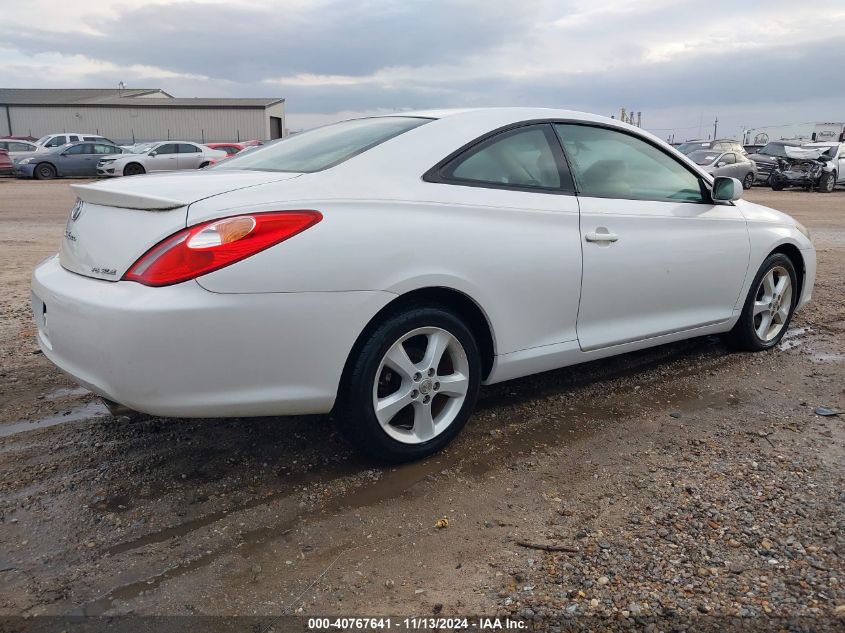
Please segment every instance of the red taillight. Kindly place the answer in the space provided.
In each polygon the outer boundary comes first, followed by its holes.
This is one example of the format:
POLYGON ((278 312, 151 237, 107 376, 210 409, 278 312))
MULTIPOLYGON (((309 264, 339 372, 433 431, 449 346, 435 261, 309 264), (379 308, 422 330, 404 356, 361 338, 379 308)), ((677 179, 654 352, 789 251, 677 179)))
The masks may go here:
POLYGON ((319 222, 323 215, 315 210, 260 213, 217 219, 187 228, 165 239, 149 250, 129 268, 121 280, 135 281, 150 286, 165 286, 189 280, 235 263, 281 242, 301 232, 319 222))

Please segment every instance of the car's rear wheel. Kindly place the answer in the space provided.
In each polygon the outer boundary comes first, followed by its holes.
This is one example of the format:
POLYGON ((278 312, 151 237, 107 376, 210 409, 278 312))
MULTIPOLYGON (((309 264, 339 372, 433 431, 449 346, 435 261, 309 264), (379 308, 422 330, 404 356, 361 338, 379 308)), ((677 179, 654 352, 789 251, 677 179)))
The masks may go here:
POLYGON ((743 180, 743 187, 745 190, 749 190, 752 188, 754 180, 754 173, 748 173, 743 180))
POLYGON ((51 179, 55 178, 57 174, 56 170, 54 166, 48 163, 42 163, 37 165, 34 172, 36 179, 51 179))
POLYGON ((730 341, 738 348, 750 351, 758 351, 768 349, 777 345, 785 333, 791 320, 798 297, 797 275, 791 260, 782 253, 774 253, 764 262, 754 279, 743 307, 740 319, 729 334, 730 341))
POLYGON ((356 447, 374 458, 392 462, 412 461, 435 453, 453 439, 463 427, 472 413, 479 389, 481 366, 479 349, 471 331, 458 316, 444 308, 433 306, 418 306, 389 316, 370 332, 353 353, 339 398, 337 416, 344 431, 356 447))
POLYGON ((832 172, 824 172, 819 181, 819 191, 825 193, 830 193, 834 191, 835 186, 837 177, 836 173, 832 172))
POLYGON ((199 167, 199 169, 202 169, 210 165, 210 162, 203 162, 199 167))
POLYGON ((126 176, 140 175, 146 173, 144 168, 141 164, 137 163, 130 163, 124 167, 123 174, 126 176))

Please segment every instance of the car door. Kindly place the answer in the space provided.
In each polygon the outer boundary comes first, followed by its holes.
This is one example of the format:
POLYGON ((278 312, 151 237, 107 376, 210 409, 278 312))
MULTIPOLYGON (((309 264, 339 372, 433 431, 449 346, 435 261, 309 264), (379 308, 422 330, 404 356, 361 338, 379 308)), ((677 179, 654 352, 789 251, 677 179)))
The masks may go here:
POLYGON ((54 152, 51 161, 57 169, 58 175, 63 176, 76 176, 80 175, 79 170, 86 144, 77 144, 62 149, 62 151, 54 152))
POLYGON ((731 318, 747 271, 749 246, 745 220, 737 207, 728 203, 714 204, 699 175, 652 141, 628 131, 590 124, 555 124, 576 181, 580 206, 583 262, 583 279, 577 325, 578 343, 587 351, 720 323, 731 318))
MULTIPOLYGON (((462 277, 471 284, 471 294, 488 312, 491 321, 498 323, 496 347, 505 364, 518 353, 515 363, 553 353, 555 345, 562 344, 566 350, 578 345, 575 329, 581 281, 581 256, 578 205, 568 168, 550 123, 521 126, 479 138, 425 174, 420 212, 412 217, 431 217, 435 223, 425 222, 425 230, 433 236, 436 253, 459 249, 467 265, 462 277), (444 210, 451 210, 445 224, 455 223, 457 230, 449 230, 436 221, 444 210), (475 236, 470 244, 463 238, 468 232, 475 236)), ((436 254, 427 266, 432 274, 443 270, 436 254)))
POLYGON ((96 154, 95 149, 95 144, 91 143, 81 143, 70 148, 75 151, 66 157, 67 159, 68 169, 73 171, 65 175, 84 176, 92 176, 96 175, 96 165, 99 158, 96 154))
POLYGON ((145 161, 146 172, 169 171, 178 170, 178 143, 164 143, 154 149, 145 161))
POLYGON ((180 170, 185 169, 198 169, 203 157, 203 156, 199 147, 189 143, 181 143, 177 145, 179 150, 178 159, 178 167, 180 170))

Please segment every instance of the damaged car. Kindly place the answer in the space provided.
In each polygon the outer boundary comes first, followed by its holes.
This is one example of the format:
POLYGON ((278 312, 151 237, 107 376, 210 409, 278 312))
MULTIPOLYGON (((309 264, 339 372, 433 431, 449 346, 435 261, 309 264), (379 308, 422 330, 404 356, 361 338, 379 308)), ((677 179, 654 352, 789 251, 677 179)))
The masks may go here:
POLYGON ((807 190, 815 189, 824 193, 832 192, 838 184, 845 184, 845 143, 811 143, 798 148, 785 147, 786 157, 778 159, 778 165, 772 173, 770 183, 773 190, 778 191, 790 186, 803 188, 807 190))

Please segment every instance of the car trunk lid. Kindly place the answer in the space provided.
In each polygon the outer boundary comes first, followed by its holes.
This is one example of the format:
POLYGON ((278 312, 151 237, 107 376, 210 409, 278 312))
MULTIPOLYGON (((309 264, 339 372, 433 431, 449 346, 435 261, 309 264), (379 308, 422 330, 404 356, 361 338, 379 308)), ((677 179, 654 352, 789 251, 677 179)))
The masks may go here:
POLYGON ((188 206, 194 202, 228 192, 296 177, 300 175, 295 173, 222 171, 209 171, 129 177, 89 184, 70 186, 78 198, 68 218, 60 250, 60 262, 64 268, 78 274, 116 282, 136 260, 158 242, 186 226, 188 206))

